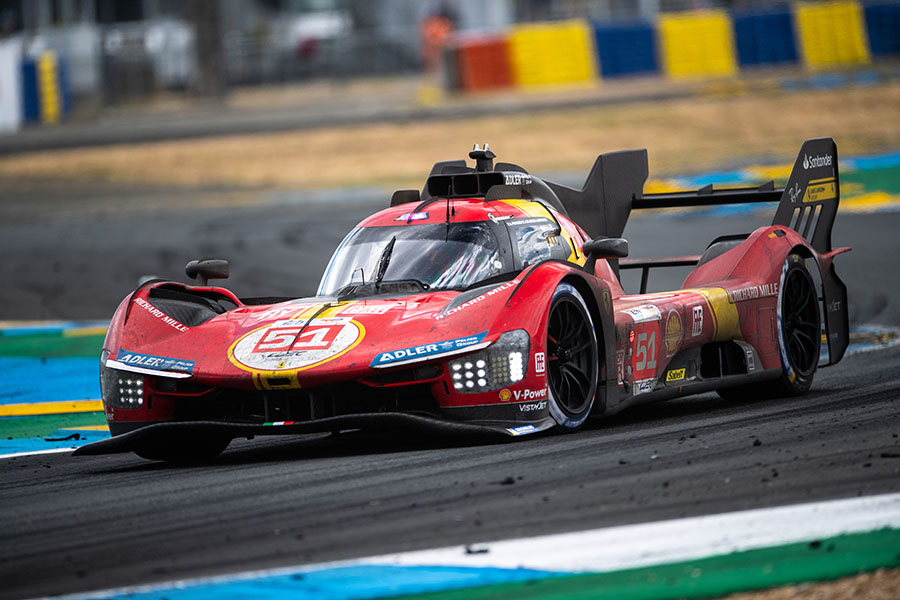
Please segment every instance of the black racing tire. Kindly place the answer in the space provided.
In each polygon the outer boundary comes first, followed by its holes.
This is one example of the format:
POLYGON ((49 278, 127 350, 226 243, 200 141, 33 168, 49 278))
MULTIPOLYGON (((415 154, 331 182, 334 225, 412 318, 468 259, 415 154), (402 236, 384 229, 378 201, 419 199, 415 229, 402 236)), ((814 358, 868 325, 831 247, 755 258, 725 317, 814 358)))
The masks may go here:
POLYGON ((567 283, 560 283, 555 290, 549 309, 547 332, 547 373, 549 393, 549 412, 560 431, 574 431, 581 427, 589 415, 596 395, 599 367, 597 335, 586 303, 575 287, 567 283))
POLYGON ((774 384, 775 391, 778 395, 793 396, 805 394, 809 390, 818 366, 821 344, 821 321, 818 296, 814 281, 808 270, 802 257, 796 254, 790 254, 786 260, 779 288, 777 326, 779 348, 783 369, 782 375, 774 384))
POLYGON ((178 463, 199 463, 209 461, 221 454, 231 442, 231 438, 218 436, 200 436, 194 437, 179 436, 148 440, 141 443, 134 451, 138 456, 150 460, 178 463))
POLYGON ((778 347, 782 365, 782 374, 776 380, 718 390, 719 396, 727 400, 741 401, 803 395, 810 389, 818 365, 821 343, 821 325, 818 296, 815 289, 815 284, 802 257, 796 254, 790 254, 785 261, 779 286, 777 321, 776 326, 778 347))

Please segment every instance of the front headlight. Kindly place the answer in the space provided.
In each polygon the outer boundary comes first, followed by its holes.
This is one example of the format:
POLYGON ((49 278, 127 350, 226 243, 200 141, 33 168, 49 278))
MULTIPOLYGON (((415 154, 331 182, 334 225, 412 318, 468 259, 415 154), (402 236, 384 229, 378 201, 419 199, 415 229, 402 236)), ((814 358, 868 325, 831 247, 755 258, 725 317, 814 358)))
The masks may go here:
POLYGON ((144 375, 110 368, 101 363, 101 396, 105 405, 125 409, 137 409, 143 405, 144 397, 144 375))
POLYGON ((503 333, 497 341, 486 349, 450 361, 450 372, 453 386, 456 391, 462 393, 477 393, 497 390, 524 379, 526 373, 529 351, 529 334, 524 330, 515 330, 503 333))

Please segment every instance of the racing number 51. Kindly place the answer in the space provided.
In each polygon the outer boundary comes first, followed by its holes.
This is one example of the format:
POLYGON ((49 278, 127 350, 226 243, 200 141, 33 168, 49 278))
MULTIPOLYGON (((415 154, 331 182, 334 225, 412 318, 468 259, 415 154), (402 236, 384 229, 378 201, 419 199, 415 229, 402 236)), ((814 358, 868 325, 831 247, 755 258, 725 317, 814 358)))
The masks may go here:
POLYGON ((656 348, 657 344, 655 331, 639 333, 637 337, 637 347, 635 369, 637 371, 642 371, 646 369, 655 369, 657 364, 656 355, 656 348))
POLYGON ((337 336, 342 327, 334 325, 311 325, 304 329, 300 327, 290 327, 272 328, 267 331, 254 348, 252 352, 272 352, 294 350, 294 351, 324 349, 328 348, 337 336))

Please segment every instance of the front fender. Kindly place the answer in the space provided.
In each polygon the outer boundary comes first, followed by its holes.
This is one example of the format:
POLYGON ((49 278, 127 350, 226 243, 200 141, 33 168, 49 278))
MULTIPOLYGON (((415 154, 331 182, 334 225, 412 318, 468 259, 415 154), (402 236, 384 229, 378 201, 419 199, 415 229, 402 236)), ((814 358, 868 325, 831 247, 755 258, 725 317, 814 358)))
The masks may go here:
POLYGON ((618 397, 610 391, 616 387, 615 352, 610 350, 616 347, 611 288, 606 281, 588 274, 575 265, 561 261, 547 261, 535 265, 521 274, 519 284, 507 300, 508 314, 511 319, 520 311, 526 311, 533 314, 539 305, 541 310, 539 335, 546 339, 547 318, 553 293, 559 284, 565 282, 574 286, 582 295, 590 310, 595 329, 602 362, 593 412, 600 415, 608 411, 610 400, 618 397))

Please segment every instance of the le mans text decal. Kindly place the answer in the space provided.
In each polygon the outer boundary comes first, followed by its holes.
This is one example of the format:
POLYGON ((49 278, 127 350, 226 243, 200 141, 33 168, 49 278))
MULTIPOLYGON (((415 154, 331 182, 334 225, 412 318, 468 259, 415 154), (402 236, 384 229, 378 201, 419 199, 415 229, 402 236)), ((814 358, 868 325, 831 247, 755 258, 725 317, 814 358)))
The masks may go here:
POLYGON ((349 317, 329 317, 315 319, 309 322, 295 319, 280 320, 246 334, 233 345, 229 352, 232 362, 237 366, 246 370, 287 371, 307 369, 338 357, 348 351, 361 341, 365 333, 363 327, 349 317))

